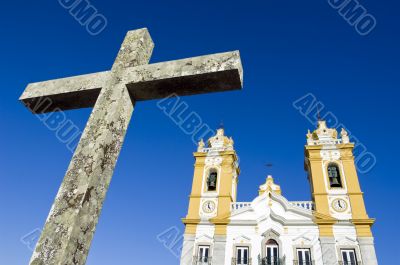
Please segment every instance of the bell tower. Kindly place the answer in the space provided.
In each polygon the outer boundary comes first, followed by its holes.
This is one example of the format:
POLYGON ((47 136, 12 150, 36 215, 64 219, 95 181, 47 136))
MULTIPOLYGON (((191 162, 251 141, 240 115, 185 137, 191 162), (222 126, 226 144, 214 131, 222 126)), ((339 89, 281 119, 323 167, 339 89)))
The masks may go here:
MULTIPOLYGON (((315 219, 319 227, 321 240, 321 244, 324 245, 322 241, 326 241, 328 245, 334 243, 334 234, 333 227, 339 221, 351 222, 355 228, 362 255, 370 255, 373 253, 371 260, 376 260, 371 227, 374 222, 367 214, 364 202, 363 194, 361 190, 357 173, 353 154, 354 144, 350 142, 348 134, 344 128, 341 130, 339 139, 337 130, 333 128, 328 128, 325 120, 319 120, 317 129, 312 132, 308 131, 307 136, 307 143, 305 147, 305 167, 311 187, 312 199, 315 205, 315 219)), ((377 264, 372 262, 367 264, 377 264)))
POLYGON ((210 226, 212 231, 213 245, 209 255, 211 255, 215 264, 224 264, 224 249, 226 234, 226 228, 229 221, 226 217, 230 215, 232 202, 236 202, 238 176, 240 172, 237 155, 234 149, 234 144, 233 139, 226 136, 223 128, 219 128, 214 136, 209 139, 206 144, 201 140, 198 145, 197 152, 194 153, 195 162, 193 179, 191 193, 189 197, 189 204, 187 216, 181 220, 185 225, 185 229, 184 242, 182 251, 181 264, 191 264, 190 259, 196 255, 196 245, 195 238, 200 232, 198 231, 201 223, 201 233, 210 232, 210 226))

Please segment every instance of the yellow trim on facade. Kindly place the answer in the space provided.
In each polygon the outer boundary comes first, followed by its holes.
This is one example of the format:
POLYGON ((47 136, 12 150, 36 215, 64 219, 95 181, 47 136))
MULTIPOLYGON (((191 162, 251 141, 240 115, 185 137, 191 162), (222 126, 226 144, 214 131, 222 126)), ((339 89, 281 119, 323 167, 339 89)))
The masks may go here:
POLYGON ((372 236, 371 226, 374 224, 375 220, 376 219, 372 219, 368 218, 369 219, 352 219, 351 222, 355 225, 356 231, 358 237, 372 237, 373 235, 372 236))
POLYGON ((333 237, 334 235, 333 230, 333 226, 331 225, 318 225, 319 231, 319 236, 322 237, 333 237))
POLYGON ((326 165, 332 162, 337 163, 343 170, 345 177, 344 179, 342 175, 342 181, 347 190, 347 194, 349 198, 352 211, 353 218, 358 219, 367 219, 368 217, 366 211, 362 192, 359 183, 354 161, 353 150, 354 144, 341 144, 336 145, 341 155, 340 159, 335 161, 323 161, 320 153, 322 149, 322 145, 311 146, 305 145, 305 169, 309 172, 311 188, 312 188, 312 196, 315 203, 316 211, 325 214, 330 215, 328 199, 330 187, 326 187, 325 183, 329 183, 325 176, 327 176, 326 171, 324 175, 323 170, 326 170, 326 165))
POLYGON ((185 229, 185 234, 194 235, 196 234, 197 226, 198 225, 190 224, 186 224, 185 229))
MULTIPOLYGON (((193 154, 195 159, 193 180, 191 193, 189 197, 189 204, 187 217, 181 220, 186 225, 188 234, 196 231, 196 227, 200 220, 201 204, 205 198, 204 194, 208 194, 207 198, 211 199, 212 198, 216 199, 217 208, 216 211, 216 216, 209 221, 215 225, 215 234, 222 235, 226 235, 226 227, 230 220, 225 218, 230 216, 231 210, 231 203, 236 201, 237 181, 238 183, 236 176, 240 173, 240 169, 235 165, 238 158, 234 150, 229 150, 225 151, 219 151, 217 156, 222 158, 222 162, 215 166, 207 166, 205 162, 207 158, 211 157, 208 152, 194 152, 193 154), (207 185, 208 171, 213 168, 217 169, 217 190, 211 192, 207 191, 207 185)), ((224 140, 228 143, 233 140, 227 140, 227 137, 219 135, 218 137, 225 137, 224 140)))
POLYGON ((336 222, 337 224, 337 220, 329 215, 326 215, 316 211, 313 211, 313 215, 314 217, 313 221, 317 224, 320 232, 320 236, 327 237, 332 237, 333 235, 333 226, 336 222))

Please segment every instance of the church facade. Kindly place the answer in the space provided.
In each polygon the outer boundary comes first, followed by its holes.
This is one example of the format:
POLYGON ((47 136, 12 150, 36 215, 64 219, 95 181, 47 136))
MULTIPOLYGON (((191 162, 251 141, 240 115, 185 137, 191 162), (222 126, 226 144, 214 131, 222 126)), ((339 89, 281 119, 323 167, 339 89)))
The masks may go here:
POLYGON ((194 155, 195 159, 193 181, 187 216, 182 219, 185 226, 185 231, 180 265, 292 265, 378 265, 375 253, 374 240, 370 229, 374 222, 367 214, 355 166, 353 152, 354 144, 350 142, 346 131, 342 129, 339 138, 336 129, 328 128, 325 121, 319 121, 317 130, 308 133, 305 148, 305 168, 311 188, 311 201, 288 201, 282 194, 280 186, 275 183, 273 177, 269 176, 259 188, 258 197, 248 202, 236 202, 237 187, 240 170, 232 138, 228 138, 221 129, 205 143, 201 141, 194 155))

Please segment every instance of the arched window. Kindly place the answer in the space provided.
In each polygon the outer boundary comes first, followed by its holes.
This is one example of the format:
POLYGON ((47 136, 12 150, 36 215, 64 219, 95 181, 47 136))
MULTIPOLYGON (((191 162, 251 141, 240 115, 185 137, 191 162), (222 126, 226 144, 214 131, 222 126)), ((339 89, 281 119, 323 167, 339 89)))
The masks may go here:
POLYGON ((266 243, 266 251, 265 253, 266 255, 263 261, 263 264, 267 265, 272 264, 279 264, 279 247, 277 242, 273 239, 269 239, 266 243))
POLYGON ((273 239, 269 239, 266 244, 269 245, 278 245, 278 243, 273 239))
POLYGON ((210 169, 209 175, 207 179, 207 190, 210 191, 215 191, 216 189, 217 183, 217 179, 218 175, 216 171, 217 170, 212 169, 211 171, 210 169))
POLYGON ((342 183, 341 179, 340 172, 338 165, 334 163, 330 163, 328 166, 327 170, 330 184, 331 189, 332 188, 342 188, 342 183))

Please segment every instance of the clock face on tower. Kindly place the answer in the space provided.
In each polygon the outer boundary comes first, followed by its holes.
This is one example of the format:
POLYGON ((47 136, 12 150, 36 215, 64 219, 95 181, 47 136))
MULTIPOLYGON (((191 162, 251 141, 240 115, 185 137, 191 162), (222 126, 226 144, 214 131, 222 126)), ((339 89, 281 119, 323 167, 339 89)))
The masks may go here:
POLYGON ((215 206, 216 206, 214 201, 208 200, 203 203, 202 209, 204 213, 210 213, 214 212, 215 208, 215 206))
POLYGON ((343 212, 347 210, 348 206, 347 202, 343 199, 334 199, 332 203, 332 207, 335 211, 339 212, 343 212))

